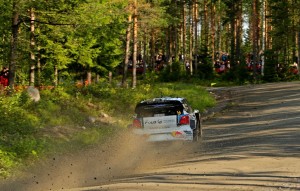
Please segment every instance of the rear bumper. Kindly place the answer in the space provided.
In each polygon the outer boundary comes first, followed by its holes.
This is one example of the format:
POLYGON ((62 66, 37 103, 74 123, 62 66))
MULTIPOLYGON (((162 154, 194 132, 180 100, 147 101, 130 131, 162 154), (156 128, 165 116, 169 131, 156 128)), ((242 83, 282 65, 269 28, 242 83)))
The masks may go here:
POLYGON ((137 135, 138 136, 144 137, 146 140, 147 141, 153 142, 162 141, 174 141, 178 140, 185 141, 193 141, 193 131, 190 126, 186 125, 184 126, 179 127, 181 128, 175 127, 177 128, 159 129, 153 130, 137 129, 133 129, 133 133, 137 135))

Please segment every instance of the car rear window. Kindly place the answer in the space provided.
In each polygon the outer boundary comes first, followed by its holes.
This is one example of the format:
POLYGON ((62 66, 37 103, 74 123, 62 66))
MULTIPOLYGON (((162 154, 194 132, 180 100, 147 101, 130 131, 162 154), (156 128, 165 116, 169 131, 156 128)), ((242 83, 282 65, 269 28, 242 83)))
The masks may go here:
POLYGON ((173 101, 155 102, 144 102, 140 103, 136 106, 135 111, 138 117, 147 117, 162 116, 177 115, 177 111, 183 112, 183 107, 180 101, 176 101, 172 100, 173 101))

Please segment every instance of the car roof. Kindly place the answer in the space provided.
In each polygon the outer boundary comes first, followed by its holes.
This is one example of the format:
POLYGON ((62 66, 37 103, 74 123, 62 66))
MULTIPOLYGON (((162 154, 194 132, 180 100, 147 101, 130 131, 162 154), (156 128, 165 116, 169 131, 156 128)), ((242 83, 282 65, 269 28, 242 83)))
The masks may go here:
POLYGON ((176 101, 183 102, 181 101, 185 100, 185 98, 179 97, 161 97, 159 98, 154 98, 141 101, 140 103, 145 103, 149 104, 154 103, 161 103, 171 101, 176 101))

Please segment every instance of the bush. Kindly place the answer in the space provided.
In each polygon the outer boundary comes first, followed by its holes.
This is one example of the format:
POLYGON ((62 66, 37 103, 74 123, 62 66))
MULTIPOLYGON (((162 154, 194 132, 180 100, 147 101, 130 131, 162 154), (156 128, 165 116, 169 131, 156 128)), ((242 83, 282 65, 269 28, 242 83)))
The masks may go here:
POLYGON ((272 50, 266 50, 264 54, 265 58, 264 74, 263 79, 264 81, 269 82, 275 82, 279 81, 279 77, 276 70, 277 66, 276 56, 272 50))
POLYGON ((12 168, 16 167, 19 163, 14 153, 8 152, 5 151, 0 148, 0 177, 6 177, 10 176, 12 168))
POLYGON ((35 130, 35 128, 39 126, 39 122, 36 116, 33 115, 26 110, 26 108, 22 108, 19 98, 19 94, 11 97, 0 97, 0 114, 1 118, 0 123, 1 128, 0 129, 0 134, 9 135, 25 135, 33 133, 35 130))
POLYGON ((161 71, 159 76, 159 80, 163 82, 173 82, 181 80, 185 72, 183 72, 182 67, 181 68, 182 63, 178 61, 175 61, 171 64, 173 65, 169 65, 162 70, 164 71, 161 71))
POLYGON ((213 64, 207 63, 206 64, 202 64, 198 65, 198 67, 195 75, 200 79, 205 80, 212 80, 214 77, 214 69, 212 65, 213 64))

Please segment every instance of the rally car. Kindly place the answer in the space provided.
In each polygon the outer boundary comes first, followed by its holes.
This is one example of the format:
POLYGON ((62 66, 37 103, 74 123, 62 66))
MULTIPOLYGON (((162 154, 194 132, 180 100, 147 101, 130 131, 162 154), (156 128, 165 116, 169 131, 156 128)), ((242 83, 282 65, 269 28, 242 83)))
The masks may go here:
POLYGON ((198 110, 193 110, 185 98, 162 97, 142 101, 137 104, 135 110, 135 115, 131 126, 134 134, 144 137, 149 141, 173 141, 177 140, 194 141, 198 141, 202 134, 201 125, 201 118, 200 114, 198 110))

